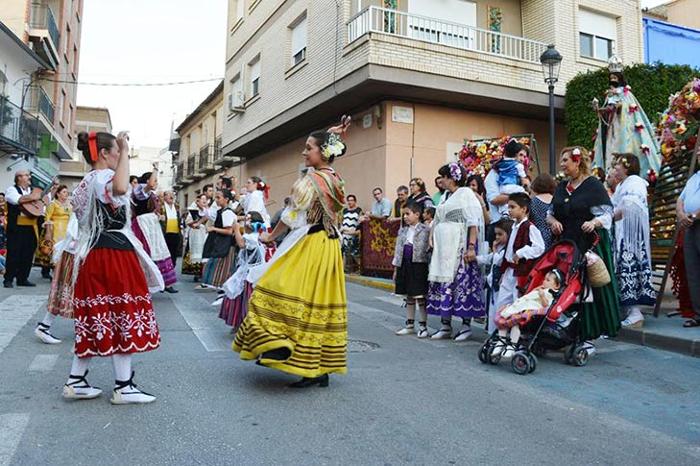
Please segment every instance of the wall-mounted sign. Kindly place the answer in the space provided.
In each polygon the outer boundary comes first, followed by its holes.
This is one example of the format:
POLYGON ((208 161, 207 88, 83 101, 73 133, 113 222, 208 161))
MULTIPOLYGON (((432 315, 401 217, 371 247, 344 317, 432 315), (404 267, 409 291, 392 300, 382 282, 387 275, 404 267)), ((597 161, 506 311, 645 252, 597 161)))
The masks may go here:
POLYGON ((372 114, 367 114, 363 116, 362 123, 363 128, 366 129, 370 128, 372 125, 372 114))
POLYGON ((412 107, 394 106, 392 108, 392 121, 394 122, 412 124, 414 120, 414 113, 412 107))

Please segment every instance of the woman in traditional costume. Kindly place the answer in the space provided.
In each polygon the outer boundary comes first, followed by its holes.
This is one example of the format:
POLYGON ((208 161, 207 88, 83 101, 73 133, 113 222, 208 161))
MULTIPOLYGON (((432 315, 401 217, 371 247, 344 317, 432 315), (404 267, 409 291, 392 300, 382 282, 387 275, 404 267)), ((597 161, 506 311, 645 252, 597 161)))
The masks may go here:
POLYGON ((245 216, 251 212, 258 212, 262 217, 268 227, 270 224, 270 217, 267 211, 265 204, 269 196, 269 186, 260 177, 252 176, 246 182, 246 194, 242 198, 241 203, 245 216))
POLYGON ((446 190, 436 212, 432 227, 431 242, 433 249, 429 270, 429 289, 426 307, 428 314, 441 316, 441 327, 430 339, 445 339, 452 338, 452 317, 462 318, 462 328, 454 337, 455 341, 464 341, 471 335, 471 318, 485 316, 485 307, 483 294, 484 284, 482 273, 476 259, 478 248, 484 241, 484 220, 482 207, 474 191, 467 186, 467 173, 459 163, 451 163, 440 168, 441 184, 446 190))
MULTIPOLYGON (((587 149, 579 147, 569 147, 562 150, 560 167, 567 178, 558 185, 553 198, 547 221, 554 235, 574 242, 582 254, 591 249, 597 232, 599 240, 593 251, 601 257, 605 264, 611 277, 614 276, 613 256, 609 231, 612 225, 613 215, 613 207, 606 189, 598 179, 591 175, 591 160, 587 149)), ((607 286, 592 289, 593 302, 583 302, 583 321, 581 329, 581 337, 585 340, 594 339, 604 335, 615 337, 620 327, 619 297, 616 280, 612 280, 607 286)))
POLYGON ((259 364, 303 377, 290 387, 303 388, 315 385, 328 386, 330 373, 346 373, 347 325, 347 305, 339 228, 345 200, 343 181, 331 166, 335 158, 344 155, 346 148, 340 136, 350 125, 350 117, 343 117, 341 125, 332 128, 325 132, 314 132, 308 137, 303 154, 308 171, 292 188, 292 201, 273 231, 261 235, 262 242, 272 242, 284 231, 292 229, 270 261, 249 271, 249 280, 256 285, 248 306, 248 314, 235 337, 233 347, 243 360, 257 360, 259 364))
POLYGON ((157 187, 157 165, 154 164, 154 171, 145 173, 139 177, 139 184, 132 190, 132 200, 134 215, 131 226, 135 234, 158 267, 165 283, 165 291, 169 293, 175 293, 179 292, 173 286, 177 280, 176 273, 160 222, 158 213, 160 209, 158 197, 155 191, 157 187))
MULTIPOLYGON (((202 285, 219 289, 234 271, 236 251, 233 241, 233 228, 237 223, 237 217, 229 205, 233 198, 233 193, 225 188, 216 192, 215 197, 215 207, 217 207, 214 223, 207 226, 208 235, 204 244, 202 256, 206 261, 203 267, 202 285)), ((214 209, 210 208, 210 216, 214 209)))
POLYGON ((149 403, 155 400, 154 396, 139 390, 133 381, 132 354, 156 349, 160 344, 160 335, 149 293, 163 289, 163 281, 158 269, 133 233, 130 226, 129 172, 128 161, 129 155, 128 138, 123 132, 116 138, 108 133, 83 132, 78 135, 78 148, 93 167, 74 191, 72 203, 78 225, 78 232, 75 244, 73 272, 74 294, 73 303, 75 326, 74 358, 69 378, 63 388, 63 397, 69 399, 90 399, 101 395, 101 389, 90 385, 86 378, 90 361, 93 356, 112 357, 115 377, 115 387, 110 401, 114 404, 149 403))
POLYGON ((72 291, 69 278, 72 274, 72 255, 68 253, 64 254, 63 247, 59 247, 67 236, 68 225, 71 218, 72 208, 68 199, 68 188, 64 185, 60 185, 56 190, 56 197, 49 205, 46 210, 44 226, 44 240, 49 244, 53 245, 53 258, 51 262, 55 269, 52 281, 46 313, 42 321, 37 324, 34 333, 41 342, 48 344, 59 344, 61 340, 52 335, 50 330, 56 316, 60 315, 65 318, 72 318, 72 291))
POLYGON ((621 325, 627 327, 641 328, 644 321, 639 305, 653 306, 656 301, 656 292, 653 288, 651 280, 650 224, 647 197, 647 182, 639 176, 640 167, 638 158, 632 154, 613 154, 616 159, 615 168, 617 177, 620 181, 612 197, 615 225, 615 253, 616 277, 618 281, 620 303, 626 316, 621 325))
POLYGON ((208 199, 206 195, 202 193, 197 198, 194 206, 190 206, 185 222, 187 227, 185 252, 183 260, 182 273, 195 276, 195 281, 202 277, 202 258, 203 248, 207 238, 208 206, 208 199))

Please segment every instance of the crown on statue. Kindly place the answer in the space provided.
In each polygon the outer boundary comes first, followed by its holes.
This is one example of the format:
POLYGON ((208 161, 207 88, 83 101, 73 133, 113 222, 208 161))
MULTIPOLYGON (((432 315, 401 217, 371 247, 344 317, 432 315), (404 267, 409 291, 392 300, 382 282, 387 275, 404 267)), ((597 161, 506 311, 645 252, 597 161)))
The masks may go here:
POLYGON ((608 68, 610 73, 622 73, 623 69, 623 64, 621 59, 616 55, 612 55, 609 60, 608 63, 608 68))

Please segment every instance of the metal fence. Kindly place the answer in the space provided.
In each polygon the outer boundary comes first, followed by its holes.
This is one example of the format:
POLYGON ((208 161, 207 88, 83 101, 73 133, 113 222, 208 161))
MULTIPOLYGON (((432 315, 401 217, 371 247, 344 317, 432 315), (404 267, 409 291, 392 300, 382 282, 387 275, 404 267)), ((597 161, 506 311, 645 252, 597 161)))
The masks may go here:
POLYGON ((31 6, 30 27, 38 29, 47 29, 56 49, 59 47, 60 33, 53 13, 47 5, 40 2, 32 2, 31 6))
POLYGON ((539 64, 540 55, 547 49, 547 44, 529 39, 461 24, 374 6, 371 6, 355 15, 347 24, 348 44, 369 33, 380 33, 468 50, 539 64))

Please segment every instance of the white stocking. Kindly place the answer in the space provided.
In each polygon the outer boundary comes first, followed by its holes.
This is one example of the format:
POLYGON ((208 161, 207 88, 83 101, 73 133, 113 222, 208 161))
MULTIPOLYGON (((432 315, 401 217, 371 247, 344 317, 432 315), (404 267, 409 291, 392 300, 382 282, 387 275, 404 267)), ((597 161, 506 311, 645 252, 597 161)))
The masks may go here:
POLYGON ((80 377, 84 376, 87 371, 90 362, 92 358, 90 357, 82 358, 78 358, 80 357, 74 355, 74 356, 70 373, 71 376, 76 376, 80 377))
POLYGON ((132 370, 131 369, 131 361, 132 359, 130 354, 114 354, 112 358, 115 380, 120 381, 127 381, 131 379, 132 370))
POLYGON ((510 337, 511 343, 515 345, 519 340, 521 333, 520 327, 516 325, 512 327, 510 333, 510 337))
POLYGON ((51 313, 47 311, 41 323, 45 325, 50 328, 54 322, 56 318, 56 315, 52 314, 51 313))

